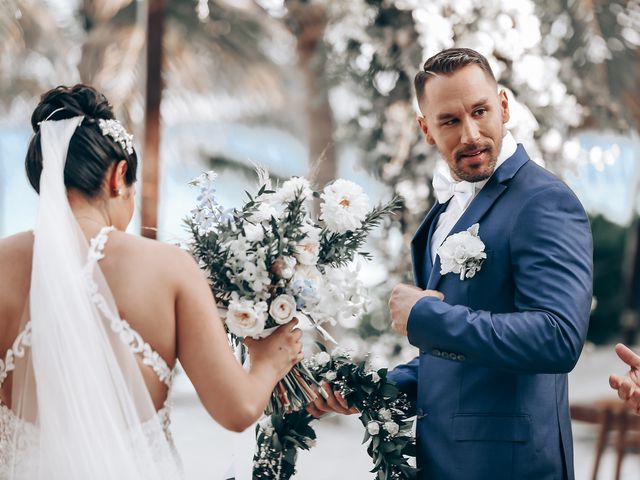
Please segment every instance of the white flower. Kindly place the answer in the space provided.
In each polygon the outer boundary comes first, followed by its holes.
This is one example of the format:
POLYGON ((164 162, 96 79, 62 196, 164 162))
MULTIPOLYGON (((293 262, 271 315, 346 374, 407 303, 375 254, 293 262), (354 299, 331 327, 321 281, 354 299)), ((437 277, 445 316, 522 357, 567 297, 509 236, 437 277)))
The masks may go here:
POLYGON ((243 227, 244 232, 247 240, 251 242, 261 242, 264 238, 264 232, 262 226, 258 224, 245 223, 243 227))
POLYGON ((195 186, 202 187, 200 186, 205 186, 213 182, 218 176, 218 174, 212 170, 210 171, 204 172, 190 181, 189 184, 195 186))
POLYGON ((274 430, 271 419, 271 417, 266 417, 262 420, 261 420, 259 424, 261 429, 262 429, 267 436, 271 436, 273 434, 274 430))
POLYGON ((383 408, 378 411, 378 415, 380 419, 386 422, 388 422, 392 420, 392 412, 388 409, 383 408))
POLYGON ((275 196, 277 200, 283 203, 287 203, 293 201, 299 193, 304 201, 311 199, 313 193, 311 189, 309 181, 303 177, 292 177, 292 178, 284 182, 280 189, 276 190, 275 196))
POLYGON ((297 285, 303 286, 304 285, 310 284, 316 287, 316 288, 323 283, 323 278, 322 274, 317 267, 308 265, 297 265, 295 268, 293 277, 292 278, 292 284, 297 285))
POLYGON ((354 230, 360 227, 365 219, 369 209, 369 199, 360 186, 350 181, 342 179, 339 179, 326 187, 321 196, 323 201, 321 204, 321 217, 325 224, 328 230, 337 233, 343 233, 350 230, 354 230))
POLYGON ((298 243, 295 248, 295 256, 298 262, 303 265, 314 266, 317 264, 320 249, 319 236, 319 230, 314 227, 308 226, 302 229, 308 235, 298 243))
POLYGON ((262 302, 254 303, 249 300, 243 299, 232 299, 229 304, 225 322, 230 332, 240 337, 250 337, 258 335, 264 330, 266 319, 266 303, 262 302))
POLYGON ((278 257, 272 265, 272 271, 281 278, 287 280, 291 279, 294 275, 296 271, 295 266, 296 268, 297 260, 293 257, 278 257))
POLYGON ((282 294, 275 298, 271 303, 269 311, 272 318, 280 325, 288 323, 296 314, 296 299, 290 295, 282 294))
POLYGON ((249 220, 255 223, 259 223, 271 220, 271 217, 277 217, 277 212, 275 208, 267 202, 263 201, 259 203, 257 209, 249 216, 249 220))
POLYGON ((367 425, 367 430, 369 434, 373 436, 378 434, 380 431, 380 426, 378 422, 374 421, 370 421, 367 425))
POLYGON ((371 372, 371 378, 373 382, 374 383, 378 383, 381 379, 378 373, 376 372, 371 372))
POLYGON ((398 424, 392 421, 388 421, 384 423, 383 428, 392 436, 393 436, 397 435, 399 431, 399 427, 398 424))
POLYGON ((323 351, 316 354, 315 359, 316 363, 320 366, 324 366, 325 365, 331 361, 331 357, 328 353, 323 351))
POLYGON ((256 292, 260 292, 268 286, 271 282, 270 278, 261 261, 257 264, 252 261, 245 261, 241 273, 241 278, 250 284, 252 289, 256 292))
POLYGON ((335 380, 337 378, 337 374, 335 371, 331 370, 332 371, 328 371, 325 375, 325 379, 330 382, 335 380))
POLYGON ((441 275, 449 273, 455 273, 460 275, 460 279, 471 278, 480 270, 482 263, 487 256, 484 251, 485 246, 478 235, 480 225, 476 223, 465 231, 452 235, 438 248, 437 253, 441 261, 441 275))

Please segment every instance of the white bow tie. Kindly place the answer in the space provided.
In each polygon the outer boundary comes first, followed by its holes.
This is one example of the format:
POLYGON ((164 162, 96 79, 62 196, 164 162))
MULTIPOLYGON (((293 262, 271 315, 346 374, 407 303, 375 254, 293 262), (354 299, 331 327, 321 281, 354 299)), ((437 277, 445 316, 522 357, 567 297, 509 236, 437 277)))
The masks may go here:
POLYGON ((433 185, 434 191, 437 201, 441 204, 445 203, 453 197, 460 207, 460 208, 464 209, 472 199, 475 192, 475 184, 465 181, 455 181, 441 171, 436 171, 433 180, 433 185))

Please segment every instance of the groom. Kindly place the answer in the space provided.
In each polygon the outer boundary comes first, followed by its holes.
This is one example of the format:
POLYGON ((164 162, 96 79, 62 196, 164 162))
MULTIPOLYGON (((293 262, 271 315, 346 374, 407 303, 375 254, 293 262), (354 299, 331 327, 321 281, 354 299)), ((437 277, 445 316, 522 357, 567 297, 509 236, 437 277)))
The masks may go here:
POLYGON ((522 145, 518 145, 505 127, 510 115, 507 94, 499 89, 486 58, 471 49, 449 49, 430 58, 414 79, 421 116, 417 119, 428 143, 437 147, 449 168, 435 175, 434 188, 438 201, 427 215, 411 243, 416 287, 402 284, 395 286, 389 302, 393 329, 405 335, 420 353, 416 359, 391 371, 389 376, 414 400, 416 405, 419 478, 423 480, 557 480, 574 478, 572 440, 567 393, 567 373, 574 367, 585 341, 592 297, 592 241, 588 220, 579 201, 565 184, 530 160, 522 145), (457 249, 438 247, 451 245, 451 235, 465 231, 478 223, 477 241, 483 242, 486 256, 475 275, 453 268, 462 261, 463 267, 483 259, 477 248, 466 262, 462 252, 473 233, 457 249))

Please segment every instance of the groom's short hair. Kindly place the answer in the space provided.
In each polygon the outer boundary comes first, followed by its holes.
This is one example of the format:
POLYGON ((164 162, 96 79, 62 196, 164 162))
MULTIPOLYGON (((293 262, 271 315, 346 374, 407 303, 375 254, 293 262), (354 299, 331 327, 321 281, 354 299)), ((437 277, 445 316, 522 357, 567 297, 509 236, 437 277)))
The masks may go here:
POLYGON ((414 85, 419 103, 423 99, 424 93, 424 87, 429 78, 441 74, 448 75, 466 66, 473 64, 477 65, 496 83, 495 77, 488 61, 485 57, 473 49, 465 48, 453 48, 444 50, 429 58, 424 64, 422 70, 417 73, 414 79, 414 85))

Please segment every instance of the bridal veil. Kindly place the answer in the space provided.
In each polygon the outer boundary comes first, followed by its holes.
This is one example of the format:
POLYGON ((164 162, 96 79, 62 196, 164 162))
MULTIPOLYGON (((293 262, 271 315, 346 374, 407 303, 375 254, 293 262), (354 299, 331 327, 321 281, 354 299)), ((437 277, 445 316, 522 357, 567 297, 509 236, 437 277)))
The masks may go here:
POLYGON ((43 122, 40 127, 43 168, 40 183, 39 209, 34 235, 33 262, 28 313, 23 320, 24 338, 15 355, 12 395, 12 409, 17 417, 12 443, 13 452, 10 478, 83 480, 166 479, 180 478, 180 468, 158 418, 133 352, 97 306, 96 298, 106 301, 106 307, 117 314, 118 309, 100 268, 87 269, 89 245, 70 208, 64 183, 64 169, 69 143, 77 128, 82 128, 83 116, 63 120, 43 122))

